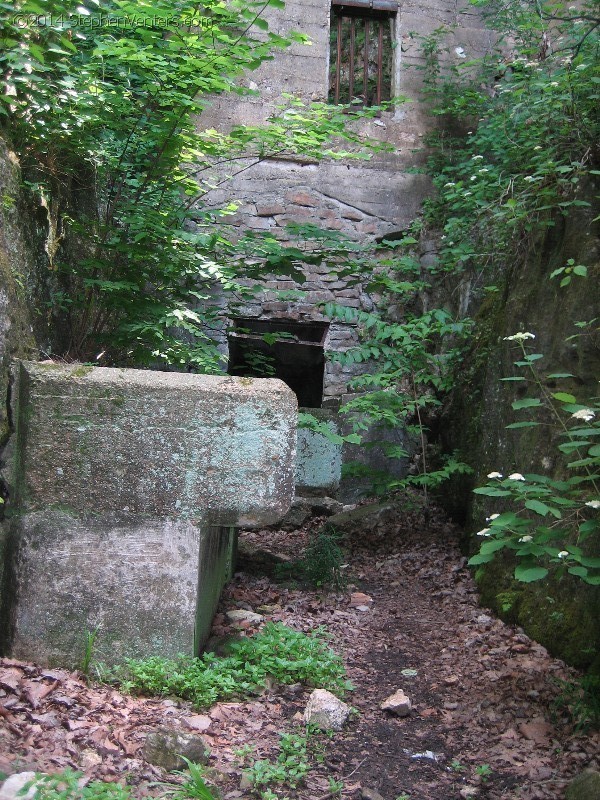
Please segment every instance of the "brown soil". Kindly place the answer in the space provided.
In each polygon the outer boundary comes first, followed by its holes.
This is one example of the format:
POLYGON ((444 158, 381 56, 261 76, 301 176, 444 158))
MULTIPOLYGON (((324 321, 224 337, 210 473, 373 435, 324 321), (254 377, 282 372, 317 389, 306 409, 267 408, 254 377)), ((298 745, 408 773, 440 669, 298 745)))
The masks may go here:
MULTIPOLYGON (((348 701, 358 710, 342 732, 326 739, 325 757, 315 763, 304 785, 297 789, 273 787, 281 797, 330 800, 332 778, 343 782, 342 799, 369 797, 374 789, 386 800, 407 796, 412 800, 455 800, 469 796, 492 800, 562 798, 569 779, 587 767, 599 768, 600 734, 577 732, 564 701, 563 681, 574 679, 575 673, 520 631, 506 625, 478 606, 475 588, 458 547, 456 530, 442 520, 416 512, 397 513, 347 538, 349 587, 338 593, 280 584, 260 573, 269 559, 236 575, 225 592, 214 625, 215 637, 252 633, 255 627, 227 625, 225 611, 244 607, 306 632, 324 624, 332 636, 332 647, 344 656, 355 689, 348 701), (381 701, 401 687, 412 700, 412 713, 403 719, 380 710, 381 701), (353 592, 362 592, 372 598, 357 609, 351 602, 353 592)), ((0 661, 0 770, 9 773, 26 769, 55 772, 67 766, 82 771, 86 778, 127 781, 136 797, 162 793, 155 783, 168 777, 142 759, 145 735, 160 725, 202 732, 212 750, 210 773, 225 800, 251 796, 248 789, 240 789, 241 765, 236 751, 246 743, 255 746, 254 758, 276 758, 280 732, 303 729, 299 718, 311 691, 302 687, 272 687, 251 700, 218 704, 200 713, 176 699, 134 698, 102 685, 87 686, 81 675, 6 660, 0 661)), ((284 557, 298 557, 318 519, 296 532, 264 531, 242 533, 243 540, 284 557)))

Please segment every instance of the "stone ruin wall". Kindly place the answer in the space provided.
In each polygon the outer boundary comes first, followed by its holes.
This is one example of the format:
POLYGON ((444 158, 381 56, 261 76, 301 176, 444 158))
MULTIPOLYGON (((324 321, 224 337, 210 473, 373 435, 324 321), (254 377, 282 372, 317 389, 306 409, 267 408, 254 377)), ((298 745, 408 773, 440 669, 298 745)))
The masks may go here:
MULTIPOLYGON (((225 219, 234 227, 267 232, 286 242, 285 226, 290 222, 311 223, 364 241, 404 230, 417 215, 432 187, 427 176, 418 172, 426 157, 424 139, 436 121, 428 114, 422 98, 422 57, 419 40, 441 26, 456 27, 446 37, 441 61, 456 66, 468 58, 479 56, 493 47, 493 34, 485 28, 476 10, 461 0, 428 0, 424 3, 401 2, 392 32, 395 44, 392 93, 408 99, 377 119, 361 122, 360 132, 394 146, 394 151, 375 155, 368 161, 315 161, 292 158, 267 159, 255 165, 250 159, 238 163, 238 173, 222 186, 209 192, 206 200, 215 207, 234 200, 240 204, 236 212, 225 219)), ((198 120, 199 127, 226 130, 237 124, 259 125, 276 110, 284 92, 299 96, 306 101, 326 101, 328 92, 330 0, 290 0, 284 10, 268 10, 270 28, 280 34, 294 29, 311 37, 312 46, 295 44, 250 75, 249 87, 257 92, 256 97, 220 96, 198 120)), ((318 304, 334 301, 341 305, 370 312, 374 301, 360 285, 350 285, 323 266, 305 266, 306 282, 301 285, 286 277, 263 281, 258 297, 235 311, 241 316, 309 322, 325 321, 318 304), (279 296, 279 292, 297 290, 297 300, 279 296)), ((326 359, 322 405, 336 408, 347 393, 347 382, 361 366, 345 367, 326 359)), ((343 351, 358 342, 355 325, 333 321, 324 344, 326 353, 343 351)), ((224 336, 221 343, 224 354, 228 346, 224 336)), ((431 252, 422 252, 423 259, 431 258, 431 252)))

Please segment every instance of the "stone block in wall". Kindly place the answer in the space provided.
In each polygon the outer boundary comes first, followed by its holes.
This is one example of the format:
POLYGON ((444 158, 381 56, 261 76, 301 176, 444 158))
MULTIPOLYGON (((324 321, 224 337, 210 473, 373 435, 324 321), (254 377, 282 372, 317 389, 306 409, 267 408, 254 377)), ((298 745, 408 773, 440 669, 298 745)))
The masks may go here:
POLYGON ((295 205, 311 207, 319 207, 319 199, 308 192, 299 190, 301 191, 290 192, 286 194, 286 200, 295 205))
POLYGON ((281 381, 27 363, 17 368, 13 414, 16 430, 11 443, 6 479, 11 489, 9 539, 11 609, 3 609, 11 624, 12 654, 18 657, 75 666, 81 658, 86 632, 99 629, 98 645, 103 659, 112 663, 126 656, 172 656, 179 652, 195 653, 207 635, 216 603, 231 566, 235 524, 268 524, 285 515, 294 493, 296 397, 281 381))
MULTIPOLYGON (((332 441, 322 434, 310 430, 306 428, 299 428, 298 432, 296 480, 297 489, 328 493, 334 492, 340 483, 342 459, 342 445, 332 441)), ((325 409, 303 409, 322 422, 326 422, 333 433, 337 433, 339 426, 338 416, 335 412, 325 409)))
POLYGON ((267 217, 281 215, 285 213, 285 207, 280 204, 274 204, 270 205, 257 205, 256 210, 257 216, 262 217, 267 217))

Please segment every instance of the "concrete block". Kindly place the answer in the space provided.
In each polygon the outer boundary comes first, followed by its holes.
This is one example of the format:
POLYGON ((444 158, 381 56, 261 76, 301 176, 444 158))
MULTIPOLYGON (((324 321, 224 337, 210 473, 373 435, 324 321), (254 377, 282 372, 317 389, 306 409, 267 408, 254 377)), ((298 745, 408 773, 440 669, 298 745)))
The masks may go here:
POLYGON ((23 362, 17 370, 13 418, 16 422, 15 457, 7 475, 12 504, 21 512, 57 507, 85 513, 117 512, 146 514, 158 517, 201 518, 204 523, 228 525, 269 524, 287 512, 293 493, 296 398, 284 383, 275 379, 255 379, 23 362))
POLYGON ((63 511, 36 511, 14 520, 11 526, 14 599, 11 656, 51 665, 79 666, 83 657, 87 632, 98 630, 95 652, 97 658, 108 663, 119 663, 126 657, 173 656, 180 652, 194 654, 206 638, 222 586, 229 576, 234 536, 232 529, 204 528, 189 520, 144 519, 137 515, 105 514, 94 516, 73 516, 63 511))
MULTIPOLYGON (((325 435, 317 433, 305 428, 299 428, 297 433, 298 439, 298 456, 296 474, 296 484, 298 489, 309 489, 327 492, 335 491, 341 479, 342 445, 331 441, 325 435)), ((323 409, 306 409, 309 413, 326 423, 333 433, 338 433, 338 415, 334 412, 323 409)))
POLYGON ((82 661, 86 632, 98 629, 98 657, 111 664, 130 656, 195 654, 207 636, 222 587, 229 576, 235 543, 234 524, 270 524, 285 514, 294 495, 296 398, 282 381, 25 363, 16 368, 13 410, 16 431, 11 441, 6 478, 10 487, 7 596, 13 606, 3 611, 11 626, 12 656, 76 668, 82 661))

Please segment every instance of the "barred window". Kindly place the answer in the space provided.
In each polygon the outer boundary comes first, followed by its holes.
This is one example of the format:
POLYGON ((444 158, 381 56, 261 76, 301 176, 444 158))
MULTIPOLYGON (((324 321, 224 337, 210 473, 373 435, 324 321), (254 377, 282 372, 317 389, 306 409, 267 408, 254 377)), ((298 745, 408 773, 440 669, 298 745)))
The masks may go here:
POLYGON ((394 20, 398 7, 396 0, 332 0, 330 47, 329 102, 367 106, 377 105, 391 98, 392 90, 393 56, 392 35, 394 20))

